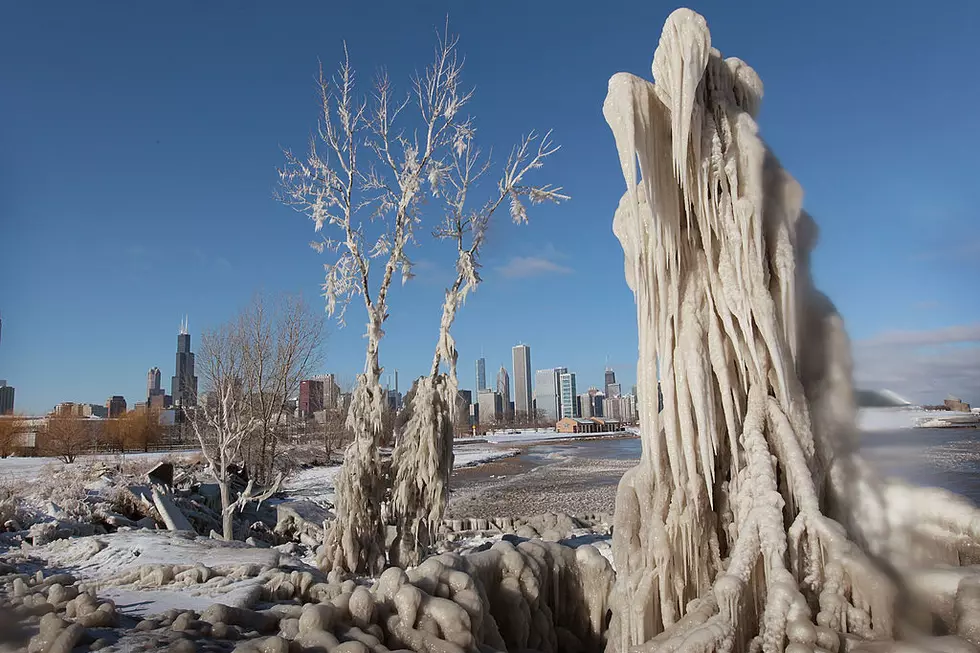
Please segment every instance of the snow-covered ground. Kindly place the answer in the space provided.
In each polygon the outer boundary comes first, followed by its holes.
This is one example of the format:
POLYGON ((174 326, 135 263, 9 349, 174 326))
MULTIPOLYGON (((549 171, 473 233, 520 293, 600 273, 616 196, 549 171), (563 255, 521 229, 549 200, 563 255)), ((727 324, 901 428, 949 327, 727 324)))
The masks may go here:
MULTIPOLYGON (((58 458, 50 457, 9 457, 0 460, 0 481, 29 481, 38 478, 43 470, 58 471, 65 467, 65 463, 58 458)), ((73 465, 80 466, 86 464, 103 463, 107 465, 114 465, 124 462, 136 462, 153 463, 166 459, 181 459, 193 457, 201 452, 193 450, 144 453, 106 454, 79 456, 73 465)))
POLYGON ((970 418, 972 414, 964 412, 942 411, 932 411, 914 407, 892 408, 863 408, 858 411, 858 428, 862 431, 876 431, 906 429, 915 427, 920 420, 945 419, 958 416, 965 418, 970 418))
POLYGON ((46 545, 29 549, 31 556, 46 561, 50 567, 69 569, 78 579, 96 584, 100 598, 111 598, 121 612, 133 615, 158 614, 171 608, 200 611, 217 602, 233 606, 245 606, 262 585, 259 570, 282 566, 305 568, 303 563, 274 549, 253 547, 241 542, 227 542, 166 531, 137 530, 119 532, 97 536, 59 540, 46 545), (214 572, 209 581, 202 583, 189 583, 167 576, 156 576, 148 572, 158 565, 204 567, 214 572))
MULTIPOLYGON (((312 467, 296 471, 290 477, 285 487, 286 492, 290 497, 306 499, 322 505, 333 504, 335 498, 334 491, 334 478, 340 469, 340 465, 312 467)), ((454 444, 454 469, 476 466, 495 460, 515 456, 521 452, 517 449, 505 449, 472 441, 454 444)))

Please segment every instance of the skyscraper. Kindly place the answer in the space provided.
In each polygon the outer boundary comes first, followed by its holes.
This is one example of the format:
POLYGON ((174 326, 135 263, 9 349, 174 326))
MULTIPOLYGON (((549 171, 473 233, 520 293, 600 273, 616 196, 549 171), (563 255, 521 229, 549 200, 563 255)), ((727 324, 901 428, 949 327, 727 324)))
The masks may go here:
POLYGON ((473 401, 472 392, 469 390, 458 390, 457 411, 456 427, 459 432, 465 427, 472 425, 470 418, 473 401))
POLYGON ((501 365, 500 370, 497 374, 497 392, 500 396, 500 400, 504 406, 501 409, 508 419, 512 417, 510 407, 510 374, 507 373, 507 368, 501 365))
POLYGON ((342 408, 341 401, 341 391, 340 387, 336 381, 336 376, 332 373, 313 377, 313 379, 322 382, 322 408, 328 410, 333 410, 342 408))
POLYGON ((106 401, 107 416, 110 418, 115 418, 120 417, 126 413, 127 409, 127 404, 123 396, 112 396, 106 401))
POLYGON ((314 413, 324 409, 324 382, 320 380, 304 380, 300 382, 299 406, 299 410, 302 417, 307 418, 313 417, 314 413))
POLYGON ((512 348, 514 377, 514 394, 515 414, 520 417, 530 417, 532 410, 532 396, 530 350, 529 346, 520 344, 512 348))
POLYGON ((485 358, 482 357, 476 360, 476 374, 477 392, 487 389, 486 379, 485 362, 486 364, 485 358))
POLYGON ((560 403, 560 417, 579 417, 576 387, 576 378, 574 373, 570 373, 566 371, 559 375, 560 403))
POLYGON ((536 409, 540 416, 548 420, 558 420, 560 413, 559 408, 560 404, 559 375, 568 370, 564 368, 551 368, 553 369, 538 370, 535 375, 535 386, 534 393, 536 409))
MULTIPOLYGON (((607 367, 605 371, 604 392, 607 398, 613 394, 610 391, 610 386, 616 384, 616 379, 615 372, 611 368, 607 367)), ((617 395, 619 394, 617 391, 617 395)))
POLYGON ((175 405, 180 408, 193 407, 197 403, 198 380, 194 373, 194 355, 191 351, 191 339, 188 329, 186 316, 181 325, 177 343, 175 374, 172 378, 172 396, 175 405))
POLYGON ((14 408, 15 388, 6 384, 6 380, 0 380, 0 415, 13 414, 14 408))
POLYGON ((161 388, 161 372, 158 367, 153 367, 148 371, 147 378, 147 393, 146 393, 148 400, 156 394, 154 391, 159 391, 161 388))
POLYGON ((502 399, 499 393, 488 389, 484 389, 478 393, 478 413, 479 423, 483 425, 491 424, 501 418, 503 412, 502 399))

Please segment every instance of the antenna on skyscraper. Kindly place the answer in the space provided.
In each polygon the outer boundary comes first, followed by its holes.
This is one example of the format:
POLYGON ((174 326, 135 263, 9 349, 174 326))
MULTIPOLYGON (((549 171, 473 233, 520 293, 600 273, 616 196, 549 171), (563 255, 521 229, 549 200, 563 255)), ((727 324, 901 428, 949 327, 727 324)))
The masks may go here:
POLYGON ((186 314, 185 315, 181 322, 180 327, 180 332, 179 330, 180 335, 184 335, 188 334, 188 318, 186 314))

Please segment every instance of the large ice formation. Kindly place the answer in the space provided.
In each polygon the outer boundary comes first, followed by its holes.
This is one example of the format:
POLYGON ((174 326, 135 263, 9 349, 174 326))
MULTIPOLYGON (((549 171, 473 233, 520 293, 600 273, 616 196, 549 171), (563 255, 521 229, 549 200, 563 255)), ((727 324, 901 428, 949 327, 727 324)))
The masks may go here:
POLYGON ((627 189, 615 214, 614 230, 624 249, 626 277, 636 299, 639 337, 638 389, 641 398, 642 458, 621 480, 617 497, 613 550, 617 573, 609 649, 671 650, 849 650, 854 642, 956 633, 978 643, 976 571, 963 567, 928 575, 928 563, 971 564, 977 556, 979 514, 969 503, 943 491, 906 488, 876 479, 856 455, 856 431, 849 345, 841 320, 828 300, 812 287, 808 258, 816 237, 815 225, 802 208, 802 189, 764 145, 755 120, 763 85, 751 67, 712 48, 705 19, 688 9, 678 9, 667 19, 651 66, 655 83, 622 72, 611 78, 603 112, 614 134, 627 189), (665 406, 658 414, 658 372, 665 406))

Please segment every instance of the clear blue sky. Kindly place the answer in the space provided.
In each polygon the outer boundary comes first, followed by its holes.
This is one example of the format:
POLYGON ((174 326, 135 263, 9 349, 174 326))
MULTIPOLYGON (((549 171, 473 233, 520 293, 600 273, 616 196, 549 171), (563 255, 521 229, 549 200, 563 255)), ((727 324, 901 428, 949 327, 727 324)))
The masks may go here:
MULTIPOLYGON (((317 114, 313 84, 318 57, 331 69, 347 43, 364 80, 383 64, 400 85, 430 58, 435 30, 448 14, 460 37, 482 141, 505 151, 527 128, 552 129, 563 147, 541 174, 574 196, 567 205, 534 211, 526 228, 498 221, 485 254, 485 284, 470 298, 456 326, 463 388, 473 386, 473 362, 483 349, 491 376, 520 340, 531 345, 533 369, 563 365, 579 374, 578 387, 600 384, 607 359, 628 388, 636 373, 635 306, 623 279, 621 248, 611 232, 611 216, 624 187, 601 105, 609 76, 623 70, 647 76, 663 20, 676 5, 653 2, 417 2, 310 3, 206 2, 131 3, 6 2, 0 12, 0 375, 17 388, 17 409, 39 413, 62 401, 104 402, 111 393, 141 400, 148 367, 159 366, 169 384, 180 318, 187 313, 196 346, 201 330, 227 319, 258 289, 298 291, 317 298, 324 259, 306 246, 313 233, 309 222, 273 200, 282 145, 302 151, 317 114)), ((856 357, 865 381, 934 401, 953 391, 974 402, 980 400, 980 300, 980 223, 977 213, 980 90, 974 80, 979 3, 772 3, 698 2, 713 32, 713 46, 754 66, 766 85, 760 123, 764 137, 806 190, 806 205, 822 229, 814 264, 817 283, 837 304, 856 343, 856 357)), ((426 371, 435 339, 441 295, 449 269, 421 249, 420 279, 396 290, 382 362, 406 380, 426 371)), ((326 370, 348 377, 360 370, 363 314, 353 307, 346 330, 331 329, 326 370)))

